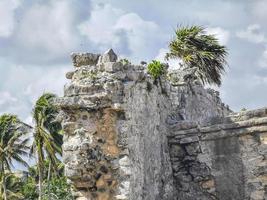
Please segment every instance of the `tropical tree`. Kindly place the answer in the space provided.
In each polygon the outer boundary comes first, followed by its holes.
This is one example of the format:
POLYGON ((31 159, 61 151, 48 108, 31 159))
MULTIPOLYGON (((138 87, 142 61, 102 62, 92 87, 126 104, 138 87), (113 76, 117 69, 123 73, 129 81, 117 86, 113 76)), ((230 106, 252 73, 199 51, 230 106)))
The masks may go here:
MULTIPOLYGON (((46 200, 50 199, 57 200, 55 199, 73 200, 71 193, 71 187, 67 182, 66 178, 64 175, 64 167, 63 163, 57 163, 58 174, 52 173, 50 178, 48 180, 49 160, 46 159, 44 165, 43 182, 42 194, 42 200, 46 200)), ((28 176, 26 180, 24 182, 21 192, 26 200, 34 200, 38 199, 38 190, 36 186, 36 182, 38 182, 38 169, 37 165, 34 165, 28 168, 28 176)))
POLYGON ((29 175, 27 179, 23 182, 23 185, 21 189, 21 193, 23 194, 24 198, 25 199, 30 200, 34 200, 38 199, 38 193, 35 179, 29 175))
POLYGON ((60 199, 69 200, 74 200, 73 196, 72 195, 71 188, 70 184, 67 183, 67 178, 63 176, 59 177, 53 177, 50 182, 51 182, 49 188, 45 183, 44 192, 44 200, 48 200, 51 199, 51 195, 53 200, 62 200, 60 199))
POLYGON ((45 162, 45 158, 49 159, 48 182, 49 180, 52 169, 55 173, 57 171, 56 167, 58 162, 57 154, 60 155, 61 151, 62 140, 61 127, 60 123, 56 121, 56 116, 58 115, 58 111, 57 107, 53 103, 54 99, 56 96, 50 93, 44 93, 36 102, 33 112, 33 117, 35 125, 34 128, 34 139, 31 150, 32 155, 35 151, 37 157, 38 179, 39 196, 39 200, 41 200, 43 191, 42 190, 45 162))
POLYGON ((170 42, 169 47, 170 52, 166 54, 166 59, 178 58, 182 60, 185 67, 191 68, 196 67, 196 76, 205 84, 214 84, 220 86, 221 84, 221 77, 225 70, 227 51, 226 46, 220 45, 218 39, 213 35, 207 34, 204 28, 200 26, 192 26, 190 27, 178 27, 175 33, 175 38, 170 42))
POLYGON ((0 194, 3 199, 6 200, 8 199, 8 194, 10 194, 10 190, 8 190, 7 185, 10 175, 9 176, 14 161, 20 163, 25 166, 28 166, 27 162, 23 158, 22 156, 27 156, 29 147, 27 146, 28 142, 28 138, 26 137, 27 129, 23 128, 24 124, 21 123, 17 116, 8 114, 4 114, 0 116, 0 179, 1 183, 0 188, 0 194))
POLYGON ((24 183, 21 177, 19 177, 15 174, 11 172, 9 172, 5 174, 5 182, 6 192, 6 196, 8 200, 23 200, 25 199, 21 191, 22 188, 24 183))

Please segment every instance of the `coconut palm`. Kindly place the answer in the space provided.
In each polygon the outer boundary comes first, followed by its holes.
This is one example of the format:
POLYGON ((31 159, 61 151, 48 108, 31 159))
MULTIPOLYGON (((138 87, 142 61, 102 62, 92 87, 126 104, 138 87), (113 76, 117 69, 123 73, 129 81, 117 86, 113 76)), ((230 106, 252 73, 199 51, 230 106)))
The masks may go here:
POLYGON ((175 38, 170 42, 169 47, 170 52, 166 54, 166 59, 177 58, 182 60, 185 67, 191 68, 196 67, 196 76, 205 84, 214 84, 220 86, 221 84, 221 77, 225 70, 227 51, 226 46, 220 45, 218 40, 215 35, 211 35, 206 33, 204 28, 199 26, 192 26, 190 27, 179 27, 175 32, 175 38))
POLYGON ((61 154, 62 136, 61 131, 61 127, 60 123, 55 120, 58 113, 57 106, 53 105, 53 101, 56 96, 53 94, 45 93, 38 99, 35 105, 33 112, 34 124, 35 122, 34 131, 34 139, 33 144, 31 149, 31 153, 35 152, 37 157, 38 179, 39 196, 39 200, 41 200, 42 196, 42 186, 44 173, 45 161, 46 157, 49 161, 49 176, 50 176, 51 169, 52 170, 56 171, 57 162, 59 162, 58 157, 57 159, 57 154, 61 154))
POLYGON ((25 166, 28 166, 27 162, 22 157, 28 155, 28 151, 29 147, 27 146, 28 140, 26 137, 26 129, 22 127, 25 124, 20 123, 20 119, 19 121, 16 115, 4 114, 0 116, 0 181, 1 179, 0 194, 4 200, 7 200, 8 191, 7 188, 8 174, 11 170, 14 161, 18 162, 25 166))
POLYGON ((17 176, 17 175, 11 172, 7 172, 5 175, 5 182, 6 192, 6 196, 8 200, 21 200, 25 199, 22 193, 21 192, 22 187, 24 183, 23 182, 22 178, 17 176))

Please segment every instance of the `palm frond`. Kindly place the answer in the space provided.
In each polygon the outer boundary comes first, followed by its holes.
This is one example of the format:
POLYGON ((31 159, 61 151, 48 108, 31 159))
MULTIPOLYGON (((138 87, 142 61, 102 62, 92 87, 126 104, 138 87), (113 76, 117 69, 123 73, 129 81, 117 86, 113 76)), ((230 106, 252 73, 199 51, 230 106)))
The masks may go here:
POLYGON ((1 154, 0 159, 1 166, 0 173, 6 173, 3 171, 8 170, 10 170, 13 165, 13 161, 15 160, 24 165, 25 165, 26 162, 20 157, 27 155, 28 145, 27 147, 27 142, 28 140, 22 137, 25 137, 25 132, 20 131, 18 122, 19 124, 20 120, 17 117, 17 116, 9 114, 4 114, 0 116, 0 150, 1 154))
POLYGON ((52 164, 52 168, 55 168, 58 159, 57 159, 56 155, 57 153, 61 154, 61 147, 63 142, 62 139, 62 135, 59 133, 62 129, 61 124, 55 120, 59 112, 58 108, 53 104, 54 99, 56 96, 50 93, 45 93, 37 100, 35 106, 33 110, 33 117, 35 122, 34 139, 30 152, 37 152, 38 158, 38 167, 45 168, 45 160, 49 159, 52 164))
POLYGON ((187 26, 185 27, 178 27, 175 31, 175 38, 170 42, 169 46, 170 52, 166 54, 166 59, 170 59, 179 58, 183 61, 185 66, 190 68, 197 67, 196 75, 203 83, 214 84, 221 86, 221 77, 225 72, 225 67, 227 64, 226 58, 228 54, 227 49, 225 46, 219 44, 218 39, 214 35, 210 35, 206 33, 205 28, 200 26, 187 26))

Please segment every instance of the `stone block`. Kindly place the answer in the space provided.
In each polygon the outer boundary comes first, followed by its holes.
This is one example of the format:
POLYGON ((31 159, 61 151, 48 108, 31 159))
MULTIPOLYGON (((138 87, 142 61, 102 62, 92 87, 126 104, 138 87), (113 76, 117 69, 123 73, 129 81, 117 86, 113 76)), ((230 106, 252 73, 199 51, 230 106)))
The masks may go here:
POLYGON ((65 76, 66 76, 67 79, 72 79, 73 76, 75 72, 71 71, 69 72, 67 72, 65 76))
POLYGON ((119 62, 107 62, 103 63, 103 65, 104 71, 112 73, 122 70, 123 67, 121 63, 119 62))
POLYGON ((79 67, 88 65, 92 66, 90 65, 96 65, 98 61, 99 56, 100 56, 99 54, 87 53, 72 53, 71 56, 73 64, 75 67, 79 67))
POLYGON ((114 62, 118 61, 117 60, 117 56, 113 50, 112 49, 108 49, 110 50, 107 50, 104 54, 99 57, 99 59, 98 63, 114 62))
POLYGON ((191 137, 186 137, 181 139, 180 142, 182 144, 190 143, 199 141, 199 137, 197 136, 193 136, 191 137))
POLYGON ((69 167, 65 167, 65 175, 72 180, 80 179, 82 176, 82 174, 80 170, 74 169, 69 167))
POLYGON ((192 155, 197 155, 201 152, 200 147, 201 146, 197 143, 192 143, 190 144, 185 146, 185 147, 187 154, 192 155))
POLYGON ((171 158, 183 158, 186 154, 185 150, 179 145, 177 145, 173 144, 172 146, 171 144, 170 150, 170 154, 171 158))
POLYGON ((201 182, 201 187, 205 189, 208 189, 216 187, 215 186, 215 181, 212 179, 209 180, 201 182))

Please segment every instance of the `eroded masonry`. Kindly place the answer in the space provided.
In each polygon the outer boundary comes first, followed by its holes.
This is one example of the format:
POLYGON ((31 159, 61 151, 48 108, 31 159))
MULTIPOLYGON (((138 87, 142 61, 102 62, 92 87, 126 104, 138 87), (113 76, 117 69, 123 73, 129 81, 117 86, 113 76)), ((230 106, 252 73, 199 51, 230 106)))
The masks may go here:
POLYGON ((117 55, 111 49, 102 55, 89 53, 83 53, 71 54, 75 70, 67 73, 66 77, 71 80, 64 88, 64 97, 58 99, 57 103, 62 111, 62 123, 64 130, 63 160, 65 164, 65 173, 75 187, 74 195, 79 200, 194 200, 263 200, 267 198, 267 108, 239 113, 232 113, 228 107, 221 102, 218 92, 211 89, 205 89, 202 85, 194 76, 194 70, 171 70, 158 81, 154 81, 146 71, 146 64, 134 65, 124 61, 118 61, 117 55))

